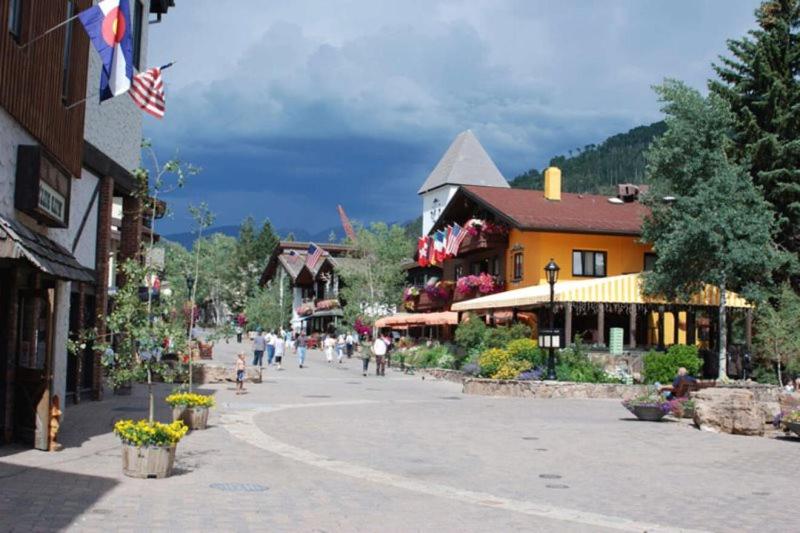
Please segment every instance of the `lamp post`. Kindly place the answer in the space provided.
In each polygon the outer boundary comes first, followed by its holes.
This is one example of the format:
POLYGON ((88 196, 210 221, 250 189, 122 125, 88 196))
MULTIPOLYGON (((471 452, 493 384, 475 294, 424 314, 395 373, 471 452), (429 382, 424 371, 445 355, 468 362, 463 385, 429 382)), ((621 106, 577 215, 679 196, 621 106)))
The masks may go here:
POLYGON ((554 286, 557 281, 558 275, 560 268, 552 258, 544 268, 547 280, 550 286, 550 310, 548 340, 548 348, 549 346, 547 377, 548 380, 556 380, 557 378, 555 371, 555 360, 553 336, 554 332, 554 286))

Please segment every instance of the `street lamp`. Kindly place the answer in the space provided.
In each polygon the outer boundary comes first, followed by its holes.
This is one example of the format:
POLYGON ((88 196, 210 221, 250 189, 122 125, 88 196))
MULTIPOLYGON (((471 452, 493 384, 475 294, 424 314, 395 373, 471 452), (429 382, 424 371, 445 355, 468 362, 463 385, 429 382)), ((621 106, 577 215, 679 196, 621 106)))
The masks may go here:
POLYGON ((192 291, 194 286, 195 280, 193 276, 189 274, 186 278, 186 282, 187 288, 190 294, 191 294, 192 291))
POLYGON ((555 356, 554 352, 555 344, 559 344, 554 339, 555 334, 554 327, 554 286, 557 281, 559 268, 552 258, 544 268, 547 280, 550 286, 550 306, 549 329, 547 333, 548 338, 546 344, 549 350, 548 361, 547 380, 556 380, 557 378, 555 371, 555 356))

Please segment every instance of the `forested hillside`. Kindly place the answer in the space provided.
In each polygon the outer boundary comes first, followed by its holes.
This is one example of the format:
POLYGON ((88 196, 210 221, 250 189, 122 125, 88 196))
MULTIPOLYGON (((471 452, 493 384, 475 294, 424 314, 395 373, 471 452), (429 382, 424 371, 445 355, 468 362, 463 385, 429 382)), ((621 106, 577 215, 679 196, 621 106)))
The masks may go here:
MULTIPOLYGON (((592 144, 569 151, 568 155, 556 156, 550 160, 549 165, 559 167, 562 171, 562 189, 567 192, 610 193, 614 185, 628 182, 641 184, 644 180, 645 163, 644 153, 654 138, 662 134, 666 128, 665 123, 661 121, 649 125, 636 127, 625 133, 614 135, 598 145, 592 144)), ((543 189, 542 174, 534 168, 510 180, 510 186, 518 188, 543 189)))

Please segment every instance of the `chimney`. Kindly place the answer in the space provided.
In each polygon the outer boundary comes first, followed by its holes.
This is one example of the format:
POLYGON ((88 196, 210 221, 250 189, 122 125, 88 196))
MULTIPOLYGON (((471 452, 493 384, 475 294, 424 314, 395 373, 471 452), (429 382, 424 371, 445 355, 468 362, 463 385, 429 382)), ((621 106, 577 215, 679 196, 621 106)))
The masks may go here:
POLYGON ((549 200, 556 201, 560 201, 561 197, 561 170, 556 167, 548 167, 544 173, 544 197, 549 200))

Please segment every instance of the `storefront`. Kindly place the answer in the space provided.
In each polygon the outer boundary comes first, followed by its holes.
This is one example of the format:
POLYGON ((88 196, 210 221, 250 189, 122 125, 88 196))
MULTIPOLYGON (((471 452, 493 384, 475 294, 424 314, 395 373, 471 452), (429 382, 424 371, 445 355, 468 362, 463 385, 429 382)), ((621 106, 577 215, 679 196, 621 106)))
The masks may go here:
POLYGON ((69 327, 70 291, 72 282, 94 284, 94 274, 81 266, 67 250, 50 239, 32 231, 17 221, 0 216, 0 426, 4 443, 15 441, 41 449, 48 449, 50 441, 49 431, 51 407, 56 400, 63 405, 65 391, 68 360, 66 345, 69 327))

